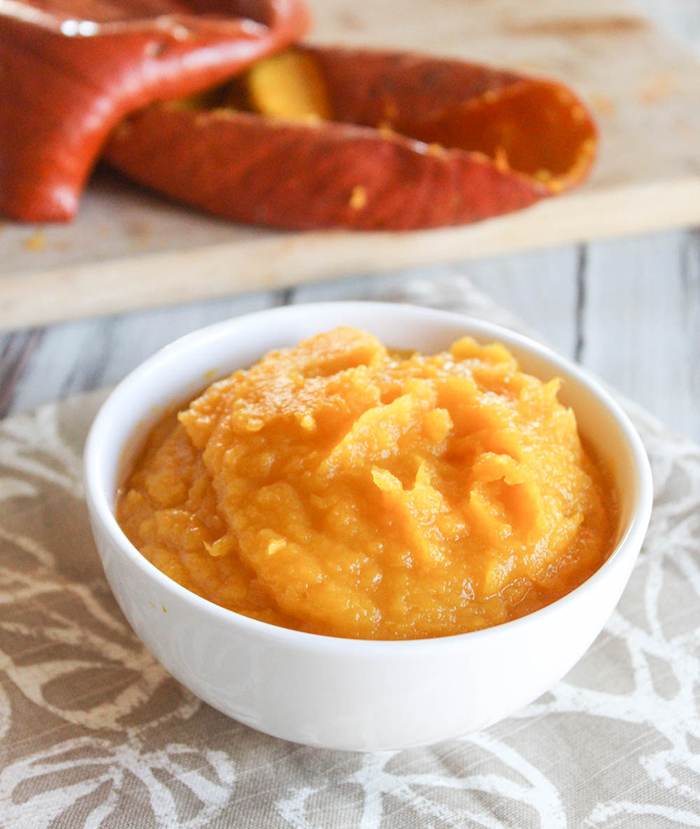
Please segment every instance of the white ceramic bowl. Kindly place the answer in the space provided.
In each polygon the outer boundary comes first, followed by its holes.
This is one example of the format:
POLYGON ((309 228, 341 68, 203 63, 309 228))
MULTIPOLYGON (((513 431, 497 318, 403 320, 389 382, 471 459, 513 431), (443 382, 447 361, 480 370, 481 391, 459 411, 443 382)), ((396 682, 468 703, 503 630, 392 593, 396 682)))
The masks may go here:
POLYGON ((542 694, 574 665, 598 635, 622 593, 642 543, 651 513, 652 487, 649 464, 637 433, 617 404, 580 369, 541 346, 504 329, 454 314, 404 305, 371 303, 333 303, 279 308, 219 323, 180 339, 142 364, 113 391, 94 421, 85 450, 86 493, 94 534, 109 583, 128 621, 157 659, 196 696, 247 725, 278 737, 317 746, 362 750, 393 749, 432 743, 490 725, 542 694), (443 350, 462 334, 505 343, 518 358, 523 369, 544 379, 559 375, 564 381, 560 399, 575 409, 580 428, 610 468, 620 497, 620 517, 615 550, 601 569, 575 591, 542 610, 494 628, 437 639, 393 642, 338 639, 283 629, 236 614, 190 593, 155 568, 126 539, 114 517, 115 493, 150 427, 170 404, 192 398, 207 382, 255 362, 264 353, 342 324, 365 328, 393 347, 433 352, 443 350))

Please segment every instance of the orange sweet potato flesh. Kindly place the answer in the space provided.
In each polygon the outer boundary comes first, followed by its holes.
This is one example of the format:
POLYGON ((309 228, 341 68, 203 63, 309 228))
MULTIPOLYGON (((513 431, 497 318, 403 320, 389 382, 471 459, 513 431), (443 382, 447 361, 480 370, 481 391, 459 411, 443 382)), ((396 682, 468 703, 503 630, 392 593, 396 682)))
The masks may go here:
POLYGON ((308 28, 308 18, 301 0, 31 0, 5 0, 0 6, 0 215, 23 221, 51 221, 71 219, 77 210, 80 193, 105 140, 116 124, 127 114, 154 101, 186 95, 224 80, 251 62, 297 40, 308 28))
POLYGON ((333 120, 334 114, 325 80, 315 56, 299 49, 288 49, 271 57, 254 63, 245 74, 243 82, 231 83, 225 105, 230 104, 234 109, 240 107, 241 101, 254 111, 263 115, 295 121, 314 120, 333 120))
POLYGON ((138 113, 118 127, 106 148, 106 159, 128 176, 179 201, 235 221, 291 229, 344 228, 367 230, 407 230, 469 223, 514 211, 579 184, 587 175, 597 150, 597 131, 589 112, 567 87, 554 81, 531 78, 474 64, 414 54, 339 48, 305 47, 298 52, 314 61, 326 88, 334 120, 272 118, 258 112, 235 110, 227 107, 199 110, 166 103, 138 113))

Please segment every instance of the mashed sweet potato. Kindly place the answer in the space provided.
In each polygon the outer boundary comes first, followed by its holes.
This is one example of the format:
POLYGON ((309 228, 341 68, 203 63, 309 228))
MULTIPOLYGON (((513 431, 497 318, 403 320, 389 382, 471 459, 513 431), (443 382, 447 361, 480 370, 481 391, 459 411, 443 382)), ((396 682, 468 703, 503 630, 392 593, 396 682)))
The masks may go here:
POLYGON ((459 339, 448 352, 430 356, 393 353, 368 333, 341 327, 264 357, 255 365, 213 385, 183 411, 164 418, 153 431, 118 500, 117 518, 131 541, 158 568, 185 587, 231 610, 274 624, 327 635, 371 639, 433 638, 495 625, 536 610, 574 589, 601 565, 611 549, 615 522, 615 496, 605 475, 581 444, 573 412, 557 402, 558 381, 545 383, 520 371, 513 356, 500 344, 480 346, 470 338, 459 339))

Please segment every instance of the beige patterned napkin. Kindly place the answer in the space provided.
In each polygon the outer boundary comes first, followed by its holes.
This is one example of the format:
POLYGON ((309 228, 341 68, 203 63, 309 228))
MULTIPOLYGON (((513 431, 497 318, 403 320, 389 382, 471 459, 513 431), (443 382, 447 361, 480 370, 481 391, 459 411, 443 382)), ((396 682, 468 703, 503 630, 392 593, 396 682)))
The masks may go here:
MULTIPOLYGON (((646 545, 619 607, 587 655, 550 693, 489 730, 429 748, 365 755, 309 749, 259 734, 200 703, 167 674, 136 639, 117 608, 104 579, 89 530, 80 479, 81 447, 101 394, 76 398, 0 424, 0 826, 4 829, 215 827, 322 829, 403 829, 461 827, 616 827, 700 827, 700 447, 671 434, 635 408, 628 407, 651 456, 657 497, 646 545)), ((504 323, 514 322, 460 280, 409 283, 398 299, 459 309, 504 323)))

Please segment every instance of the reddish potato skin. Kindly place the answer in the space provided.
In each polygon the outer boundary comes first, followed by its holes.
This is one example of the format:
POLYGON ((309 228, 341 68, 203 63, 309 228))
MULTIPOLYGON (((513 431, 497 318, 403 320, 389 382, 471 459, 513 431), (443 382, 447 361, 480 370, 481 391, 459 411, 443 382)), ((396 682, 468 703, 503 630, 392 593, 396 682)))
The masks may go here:
MULTIPOLYGON (((230 110, 190 111, 168 104, 154 106, 132 116, 117 129, 105 149, 105 158, 127 176, 174 199, 233 221, 290 229, 345 228, 359 230, 408 230, 470 223, 524 208, 554 192, 535 178, 504 169, 479 152, 433 147, 397 133, 375 128, 387 119, 402 133, 423 135, 463 115, 464 107, 480 107, 483 97, 504 96, 529 85, 568 95, 577 106, 581 105, 565 87, 467 63, 404 53, 312 47, 307 50, 316 55, 329 89, 337 120, 303 125, 230 110)), ((584 108, 581 137, 595 140, 597 132, 584 108)), ((565 189, 583 180, 591 163, 586 164, 557 189, 565 189)))
POLYGON ((183 14, 181 1, 173 14, 168 0, 110 3, 103 9, 97 1, 86 4, 87 13, 98 20, 98 30, 89 36, 61 34, 60 23, 72 17, 68 0, 36 0, 34 5, 22 4, 23 11, 0 16, 0 214, 16 220, 37 222, 70 220, 74 215, 86 180, 109 133, 125 115, 153 101, 184 96, 222 81, 254 60, 296 41, 309 28, 308 16, 300 0, 241 0, 208 2, 201 10, 183 14), (237 7, 265 21, 265 26, 236 13, 237 7), (114 11, 124 8, 125 20, 115 19, 114 11), (224 11, 226 17, 206 16, 224 11))
POLYGON ((395 120, 397 115, 418 120, 430 120, 451 107, 479 98, 488 92, 497 93, 523 80, 523 76, 491 67, 450 58, 439 58, 410 52, 314 47, 304 47, 318 62, 331 92, 337 120, 373 126, 385 119, 395 120))
POLYGON ((290 229, 346 228, 361 230, 407 230, 472 222, 523 208, 548 194, 545 188, 500 172, 472 153, 445 151, 429 155, 426 146, 400 136, 385 138, 376 129, 335 122, 312 125, 275 122, 250 113, 221 111, 195 113, 165 106, 151 107, 129 120, 107 145, 105 158, 125 175, 176 200, 238 222, 290 229), (362 209, 352 207, 353 193, 358 186, 364 189, 366 203, 362 209))

